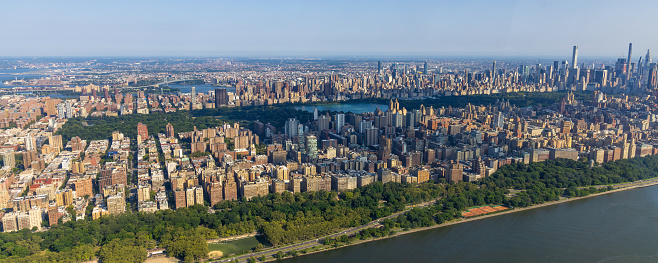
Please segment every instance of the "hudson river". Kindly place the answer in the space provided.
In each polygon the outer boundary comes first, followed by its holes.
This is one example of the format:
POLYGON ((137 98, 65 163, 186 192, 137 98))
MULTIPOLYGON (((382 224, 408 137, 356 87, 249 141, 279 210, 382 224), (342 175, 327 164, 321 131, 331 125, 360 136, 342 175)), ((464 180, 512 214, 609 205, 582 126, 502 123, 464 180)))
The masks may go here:
POLYGON ((285 260, 284 262, 344 263, 355 262, 551 262, 658 262, 658 186, 648 187, 624 191, 494 217, 375 241, 285 260))

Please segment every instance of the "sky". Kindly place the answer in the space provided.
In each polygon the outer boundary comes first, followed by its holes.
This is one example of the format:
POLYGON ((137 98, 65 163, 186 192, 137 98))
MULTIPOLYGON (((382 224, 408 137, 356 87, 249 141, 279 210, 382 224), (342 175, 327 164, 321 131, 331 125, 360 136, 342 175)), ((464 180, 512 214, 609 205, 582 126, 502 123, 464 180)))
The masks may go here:
POLYGON ((635 55, 645 54, 647 49, 658 48, 658 37, 656 33, 658 1, 560 0, 493 0, 381 1, 335 0, 327 1, 243 0, 221 1, 122 1, 60 1, 0 0, 2 11, 0 18, 0 56, 431 56, 448 57, 507 56, 511 57, 546 56, 570 57, 573 45, 578 45, 580 57, 626 57, 629 42, 633 42, 635 55))

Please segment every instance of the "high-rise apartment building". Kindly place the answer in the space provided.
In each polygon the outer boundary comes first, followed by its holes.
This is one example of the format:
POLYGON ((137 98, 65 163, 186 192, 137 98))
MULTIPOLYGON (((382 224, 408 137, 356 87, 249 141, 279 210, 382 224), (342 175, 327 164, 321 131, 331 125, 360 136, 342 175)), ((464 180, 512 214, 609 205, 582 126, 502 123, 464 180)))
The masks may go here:
POLYGON ((36 150, 36 141, 34 137, 30 134, 27 134, 24 140, 25 148, 27 151, 31 151, 36 150))
POLYGON ((295 137, 299 135, 298 133, 299 131, 299 121, 295 118, 289 118, 286 122, 284 128, 284 133, 289 137, 295 137))
POLYGON ((148 130, 147 125, 143 124, 141 122, 137 124, 137 135, 139 135, 143 141, 147 140, 149 136, 148 134, 148 130))
POLYGON ((173 138, 175 136, 174 131, 174 127, 169 122, 166 126, 166 136, 169 138, 173 138))
POLYGON ((463 180, 463 166, 457 162, 452 162, 449 166, 448 170, 447 171, 446 178, 448 182, 458 182, 463 180))
POLYGON ((222 106, 228 105, 228 96, 227 92, 225 88, 218 88, 220 89, 215 89, 215 107, 218 108, 222 106))
POLYGON ((56 116, 57 114, 57 101, 54 99, 47 99, 45 104, 46 104, 45 110, 47 115, 50 116, 56 116))
POLYGON ((339 113, 335 115, 334 121, 336 132, 340 134, 341 129, 345 124, 345 115, 341 113, 339 113))
POLYGON ((110 196, 106 198, 107 204, 107 209, 109 214, 119 214, 125 212, 126 205, 125 201, 125 197, 123 193, 122 192, 118 192, 114 195, 110 196))
POLYGON ((13 151, 11 152, 6 152, 2 153, 3 163, 3 165, 10 168, 10 169, 15 167, 15 156, 13 151))
POLYGON ((317 122, 317 130, 320 131, 329 130, 330 128, 331 117, 324 115, 320 115, 317 122))
POLYGON ((311 135, 307 136, 306 137, 306 152, 311 159, 316 159, 318 158, 317 145, 317 139, 315 136, 311 135))
POLYGON ((49 137, 49 145, 54 148, 61 149, 59 150, 63 149, 63 145, 62 136, 60 135, 53 135, 49 137))
POLYGON ((191 105, 190 109, 193 109, 193 106, 196 102, 196 94, 197 96, 195 89, 195 87, 192 87, 191 90, 191 95, 190 93, 191 99, 191 105))

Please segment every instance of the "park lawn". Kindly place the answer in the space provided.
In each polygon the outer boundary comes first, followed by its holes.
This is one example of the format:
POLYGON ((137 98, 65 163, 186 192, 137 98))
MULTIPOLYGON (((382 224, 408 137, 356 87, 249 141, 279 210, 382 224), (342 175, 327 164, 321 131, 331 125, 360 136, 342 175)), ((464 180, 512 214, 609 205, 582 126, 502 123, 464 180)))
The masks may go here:
POLYGON ((226 244, 208 244, 208 247, 209 251, 221 251, 224 256, 232 254, 239 252, 240 251, 236 248, 230 245, 226 244))
POLYGON ((208 244, 209 251, 221 251, 225 257, 226 256, 232 254, 243 252, 249 252, 256 248, 257 245, 262 243, 257 237, 248 237, 244 238, 223 243, 224 244, 208 244))

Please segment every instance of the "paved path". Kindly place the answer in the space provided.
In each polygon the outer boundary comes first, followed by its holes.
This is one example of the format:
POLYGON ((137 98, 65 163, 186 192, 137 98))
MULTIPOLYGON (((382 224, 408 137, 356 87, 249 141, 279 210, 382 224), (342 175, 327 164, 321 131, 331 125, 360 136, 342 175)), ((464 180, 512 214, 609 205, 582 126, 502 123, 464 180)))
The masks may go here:
MULTIPOLYGON (((347 229, 340 232, 309 241, 288 245, 250 254, 247 254, 235 257, 212 262, 227 262, 237 260, 240 262, 245 262, 252 256, 257 259, 264 255, 266 256, 267 260, 272 260, 279 251, 284 253, 295 250, 297 251, 318 246, 323 244, 324 239, 329 238, 335 238, 342 235, 349 235, 367 228, 376 226, 382 220, 394 218, 409 211, 415 207, 425 207, 435 203, 438 199, 415 205, 407 206, 405 210, 393 214, 370 222, 361 226, 347 229)), ((492 216, 497 216, 501 214, 505 214, 527 209, 531 209, 577 199, 591 197, 590 196, 571 198, 554 202, 550 202, 519 209, 512 209, 499 213, 495 213, 474 218, 456 221, 449 224, 441 224, 429 228, 434 228, 438 226, 459 223, 486 218, 492 216)), ((639 187, 658 184, 658 178, 653 178, 651 179, 613 185, 613 188, 617 191, 621 189, 639 187)), ((602 185, 594 187, 598 188, 606 187, 609 185, 602 185)), ((416 230, 425 230, 425 228, 420 228, 416 230)))
POLYGON ((246 262, 250 257, 259 258, 264 255, 270 260, 275 257, 278 252, 286 253, 295 250, 297 251, 321 245, 323 245, 324 240, 328 238, 335 238, 344 235, 350 235, 364 229, 376 226, 382 220, 394 218, 409 211, 415 207, 425 207, 435 203, 439 199, 437 199, 419 204, 407 206, 404 210, 382 218, 378 219, 357 227, 347 229, 340 232, 325 236, 317 239, 294 244, 278 247, 264 251, 256 252, 235 257, 216 261, 209 261, 212 262, 233 262, 234 260, 238 260, 238 262, 246 262))

